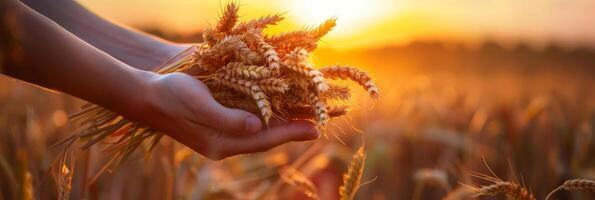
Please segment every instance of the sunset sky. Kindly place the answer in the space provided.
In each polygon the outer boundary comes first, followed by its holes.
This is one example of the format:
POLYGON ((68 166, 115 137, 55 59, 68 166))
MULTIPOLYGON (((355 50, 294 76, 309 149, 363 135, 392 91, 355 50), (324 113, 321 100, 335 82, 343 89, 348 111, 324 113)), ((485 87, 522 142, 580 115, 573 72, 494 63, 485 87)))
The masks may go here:
MULTIPOLYGON (((390 44, 402 44, 416 40, 426 40, 431 39, 460 41, 474 43, 486 38, 495 39, 509 45, 522 41, 529 42, 532 46, 541 47, 552 41, 568 46, 573 46, 589 44, 595 46, 595 11, 595 1, 583 0, 566 1, 562 0, 526 0, 522 1, 512 0, 486 0, 482 1, 464 0, 293 0, 241 0, 240 14, 246 19, 272 13, 286 12, 287 19, 271 32, 284 31, 309 25, 315 25, 330 17, 338 17, 338 26, 324 41, 323 45, 330 45, 339 48, 380 46, 390 44)), ((221 11, 221 6, 229 1, 208 0, 79 0, 82 4, 101 15, 117 22, 137 27, 158 27, 168 32, 189 33, 198 31, 214 23, 221 11)))

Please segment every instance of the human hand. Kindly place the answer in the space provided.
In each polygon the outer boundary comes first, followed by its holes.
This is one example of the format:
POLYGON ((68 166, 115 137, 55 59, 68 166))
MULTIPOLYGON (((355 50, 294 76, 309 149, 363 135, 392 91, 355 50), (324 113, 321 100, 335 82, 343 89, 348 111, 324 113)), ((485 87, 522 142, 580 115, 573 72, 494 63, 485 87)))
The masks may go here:
POLYGON ((233 155, 265 151, 279 145, 293 141, 303 141, 317 139, 319 134, 312 122, 306 121, 272 122, 270 128, 263 128, 261 121, 257 116, 242 110, 226 108, 215 101, 208 89, 202 82, 188 75, 181 73, 176 73, 161 75, 151 73, 143 93, 141 103, 132 114, 131 118, 156 129, 166 134, 210 159, 219 160, 233 155))

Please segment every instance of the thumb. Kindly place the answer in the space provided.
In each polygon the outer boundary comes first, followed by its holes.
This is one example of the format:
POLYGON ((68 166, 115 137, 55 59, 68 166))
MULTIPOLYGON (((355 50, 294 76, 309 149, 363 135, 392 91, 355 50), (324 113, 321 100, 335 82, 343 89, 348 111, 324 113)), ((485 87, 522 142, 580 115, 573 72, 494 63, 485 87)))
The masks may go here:
POLYGON ((204 118, 206 123, 205 125, 213 128, 225 133, 235 134, 242 135, 258 133, 261 130, 262 126, 261 120, 255 115, 251 113, 242 110, 236 109, 231 109, 223 106, 214 100, 215 99, 210 98, 211 100, 207 102, 205 109, 204 107, 205 114, 204 118))

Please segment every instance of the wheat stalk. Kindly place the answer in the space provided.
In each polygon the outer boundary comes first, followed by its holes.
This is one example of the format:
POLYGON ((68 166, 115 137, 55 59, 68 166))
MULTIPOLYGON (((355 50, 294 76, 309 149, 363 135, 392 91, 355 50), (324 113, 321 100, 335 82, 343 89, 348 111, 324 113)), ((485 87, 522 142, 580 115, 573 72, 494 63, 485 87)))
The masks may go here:
POLYGON ((294 168, 290 166, 287 166, 282 168, 279 172, 281 178, 284 182, 297 188, 303 192, 307 196, 313 199, 319 199, 318 191, 314 184, 303 174, 294 168))
POLYGON ((575 191, 588 192, 595 193, 595 181, 591 180, 579 179, 571 179, 566 181, 561 185, 560 186, 553 190, 546 196, 545 200, 547 200, 556 192, 563 189, 563 190, 570 191, 575 191))
POLYGON ((363 144, 354 155, 350 164, 347 171, 343 175, 343 184, 339 188, 339 194, 341 200, 350 200, 354 199, 357 192, 360 186, 365 164, 366 157, 366 153, 363 144))

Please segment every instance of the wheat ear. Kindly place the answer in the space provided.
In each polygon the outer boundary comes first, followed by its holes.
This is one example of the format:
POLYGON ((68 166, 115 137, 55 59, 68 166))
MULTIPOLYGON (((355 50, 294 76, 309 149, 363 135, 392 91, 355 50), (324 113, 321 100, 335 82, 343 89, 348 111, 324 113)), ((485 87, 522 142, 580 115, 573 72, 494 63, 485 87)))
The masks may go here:
POLYGON ((494 196, 499 194, 503 194, 511 198, 519 200, 535 200, 535 197, 525 188, 517 184, 512 182, 499 181, 489 185, 480 187, 476 192, 474 197, 485 196, 494 196))
POLYGON ((264 92, 268 94, 272 94, 277 93, 282 94, 289 90, 289 86, 285 80, 284 79, 276 78, 267 78, 258 81, 258 84, 264 92))
POLYGON ((307 61, 308 54, 306 50, 299 48, 291 52, 287 57, 284 62, 284 67, 305 76, 309 77, 312 84, 316 89, 317 93, 322 93, 329 89, 329 87, 325 80, 323 73, 316 69, 314 69, 312 65, 307 61))
POLYGON ((229 33, 237 23, 239 17, 238 12, 239 8, 237 4, 233 2, 232 2, 228 4, 227 4, 224 11, 222 15, 218 21, 216 28, 218 32, 225 33, 229 33))
POLYGON ((249 65, 244 65, 243 63, 237 62, 231 62, 226 65, 222 70, 225 70, 227 75, 238 78, 245 79, 259 79, 266 78, 270 76, 270 70, 267 68, 263 66, 249 65))
POLYGON ((310 29, 310 34, 312 38, 313 38, 317 41, 324 36, 329 32, 336 26, 336 18, 329 18, 331 19, 327 19, 326 21, 315 28, 311 30, 310 29))
POLYGON ((314 184, 303 174, 294 168, 290 166, 287 166, 282 168, 279 173, 283 181, 290 185, 291 185, 297 188, 303 192, 307 196, 313 199, 319 199, 318 191, 314 184))
POLYGON ((367 73, 356 68, 347 66, 334 66, 330 67, 321 68, 319 72, 322 72, 326 78, 335 79, 349 79, 357 83, 363 87, 368 93, 371 97, 377 98, 379 93, 378 88, 370 77, 367 73))
POLYGON ((232 33, 237 34, 243 33, 249 30, 250 29, 264 29, 268 27, 270 25, 276 25, 276 24, 284 19, 282 15, 280 14, 275 14, 273 15, 269 15, 254 19, 244 22, 240 22, 232 31, 232 33))
POLYGON ((366 157, 366 153, 363 144, 355 154, 352 159, 347 171, 343 175, 343 183, 339 189, 340 200, 350 200, 354 199, 356 194, 359 189, 364 170, 366 157))
POLYGON ((266 38, 267 42, 275 46, 277 51, 281 53, 286 53, 296 48, 303 48, 309 51, 312 51, 317 48, 317 42, 333 28, 336 24, 336 18, 332 18, 325 21, 325 22, 314 28, 309 28, 302 30, 290 32, 282 33, 266 38))
POLYGON ((318 127, 322 128, 326 127, 328 120, 329 120, 329 116, 326 107, 327 109, 326 103, 322 101, 316 93, 312 92, 310 92, 309 97, 310 104, 314 111, 318 127))
POLYGON ((591 180, 579 179, 573 179, 565 181, 562 185, 561 185, 549 193, 545 199, 546 200, 547 200, 556 192, 562 189, 568 191, 578 191, 595 193, 595 181, 591 180))
POLYGON ((211 71, 216 70, 223 66, 229 61, 234 58, 239 62, 251 65, 257 63, 259 59, 259 55, 249 49, 247 45, 242 41, 240 37, 236 36, 227 36, 218 43, 206 50, 200 52, 197 61, 199 66, 204 67, 211 71))
POLYGON ((243 93, 251 97, 256 103, 259 109, 265 123, 268 124, 272 114, 271 104, 267 96, 258 85, 251 81, 247 80, 240 79, 228 76, 222 73, 218 73, 213 76, 209 80, 221 85, 223 85, 230 88, 243 93))
POLYGON ((243 35, 242 33, 242 38, 249 44, 253 46, 257 51, 257 52, 261 54, 266 64, 271 70, 277 74, 279 69, 281 65, 281 62, 278 54, 273 46, 266 42, 262 36, 262 30, 252 29, 248 29, 243 35))

